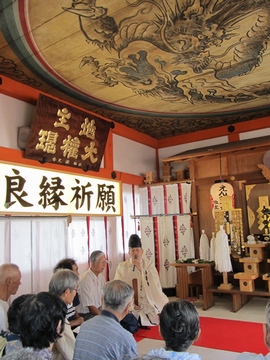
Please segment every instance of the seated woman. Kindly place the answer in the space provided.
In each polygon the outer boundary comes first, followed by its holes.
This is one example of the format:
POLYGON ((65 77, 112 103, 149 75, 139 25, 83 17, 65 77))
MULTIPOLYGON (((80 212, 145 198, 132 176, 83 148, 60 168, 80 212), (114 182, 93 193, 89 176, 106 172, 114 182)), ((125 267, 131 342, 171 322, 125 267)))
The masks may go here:
MULTIPOLYGON (((49 292, 53 294, 58 296, 65 302, 66 306, 72 303, 77 292, 79 280, 79 276, 72 271, 67 269, 58 269, 53 275, 50 281, 49 286, 49 292)), ((57 339, 55 343, 53 348, 54 356, 54 360, 72 360, 75 346, 75 338, 68 320, 66 318, 65 325, 65 329, 63 333, 61 338, 57 339)))
POLYGON ((178 360, 182 359, 189 360, 197 360, 201 359, 199 355, 195 354, 189 353, 187 351, 194 341, 198 339, 200 333, 199 316, 194 305, 185 300, 178 300, 166 304, 162 310, 160 316, 160 332, 165 342, 165 348, 153 349, 147 355, 154 355, 165 359, 178 360))
POLYGON ((52 348, 55 341, 61 337, 61 334, 64 330, 66 313, 67 311, 65 303, 58 297, 47 292, 41 292, 36 295, 31 295, 25 300, 19 315, 18 320, 20 336, 23 348, 5 355, 2 359, 7 360, 51 360, 53 356, 52 348))
POLYGON ((10 306, 8 310, 7 316, 8 320, 8 330, 9 330, 6 335, 7 342, 5 348, 5 354, 8 354, 13 351, 17 351, 21 349, 22 349, 22 345, 20 337, 20 328, 18 320, 20 313, 25 302, 28 298, 32 297, 32 294, 24 294, 14 299, 10 306))

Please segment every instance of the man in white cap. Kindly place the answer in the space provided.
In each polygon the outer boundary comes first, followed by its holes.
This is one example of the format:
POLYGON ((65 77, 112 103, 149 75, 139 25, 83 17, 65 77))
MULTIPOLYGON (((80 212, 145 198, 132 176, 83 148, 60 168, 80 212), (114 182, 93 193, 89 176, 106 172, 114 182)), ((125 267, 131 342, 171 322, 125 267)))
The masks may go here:
POLYGON ((158 315, 161 311, 163 307, 168 301, 167 296, 163 293, 158 273, 154 264, 152 261, 142 259, 143 251, 140 237, 136 234, 132 234, 129 239, 129 251, 130 259, 123 262, 118 265, 116 270, 115 279, 119 279, 124 281, 134 288, 134 308, 133 312, 143 326, 153 326, 159 324, 159 317, 158 315))

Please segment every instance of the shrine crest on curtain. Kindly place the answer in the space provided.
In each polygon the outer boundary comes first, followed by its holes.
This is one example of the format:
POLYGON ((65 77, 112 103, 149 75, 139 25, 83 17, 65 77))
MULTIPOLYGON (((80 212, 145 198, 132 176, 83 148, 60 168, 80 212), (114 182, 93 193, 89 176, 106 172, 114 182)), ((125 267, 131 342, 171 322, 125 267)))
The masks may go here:
POLYGON ((163 288, 169 288, 174 287, 177 282, 175 268, 168 265, 179 258, 184 259, 194 257, 194 241, 190 213, 191 187, 191 183, 182 183, 180 184, 172 184, 148 187, 140 189, 141 216, 140 220, 141 232, 141 236, 144 252, 144 256, 150 260, 154 261, 160 276, 161 284, 163 288))

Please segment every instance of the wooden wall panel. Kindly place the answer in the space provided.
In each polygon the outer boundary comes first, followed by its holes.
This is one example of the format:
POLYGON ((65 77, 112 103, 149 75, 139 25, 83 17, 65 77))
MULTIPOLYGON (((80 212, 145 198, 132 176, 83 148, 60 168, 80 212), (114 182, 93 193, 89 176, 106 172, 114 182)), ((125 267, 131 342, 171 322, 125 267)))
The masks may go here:
POLYGON ((195 164, 195 174, 196 180, 203 179, 211 178, 214 177, 218 180, 220 179, 220 175, 222 176, 221 177, 228 174, 227 162, 227 158, 224 154, 220 159, 220 156, 216 155, 217 156, 212 156, 200 158, 201 159, 196 159, 195 164))
POLYGON ((237 154, 239 153, 228 155, 228 170, 230 175, 238 175, 250 173, 255 173, 259 175, 262 171, 258 168, 257 164, 262 164, 263 162, 263 157, 266 151, 265 148, 264 150, 256 151, 251 151, 243 153, 237 154))

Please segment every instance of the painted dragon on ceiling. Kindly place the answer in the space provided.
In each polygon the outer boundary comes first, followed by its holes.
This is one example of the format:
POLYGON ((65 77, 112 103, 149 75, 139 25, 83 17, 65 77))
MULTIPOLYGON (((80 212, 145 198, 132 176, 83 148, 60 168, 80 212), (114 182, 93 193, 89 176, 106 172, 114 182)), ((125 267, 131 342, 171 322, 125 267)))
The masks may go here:
POLYGON ((63 7, 64 10, 78 17, 80 30, 86 41, 86 46, 93 46, 108 54, 105 59, 92 56, 90 47, 88 55, 83 56, 79 65, 80 69, 89 66, 89 81, 98 83, 110 88, 114 88, 121 84, 140 95, 157 98, 163 101, 197 104, 201 102, 222 103, 232 103, 249 101, 259 97, 268 97, 270 93, 270 82, 266 79, 259 84, 251 79, 260 71, 267 51, 267 44, 270 34, 270 8, 268 0, 186 0, 180 1, 134 0, 126 0, 129 16, 124 12, 122 17, 110 11, 110 5, 114 2, 108 2, 108 7, 98 6, 96 0, 81 1, 73 0, 70 7, 63 7), (239 88, 240 77, 245 79, 239 88))

